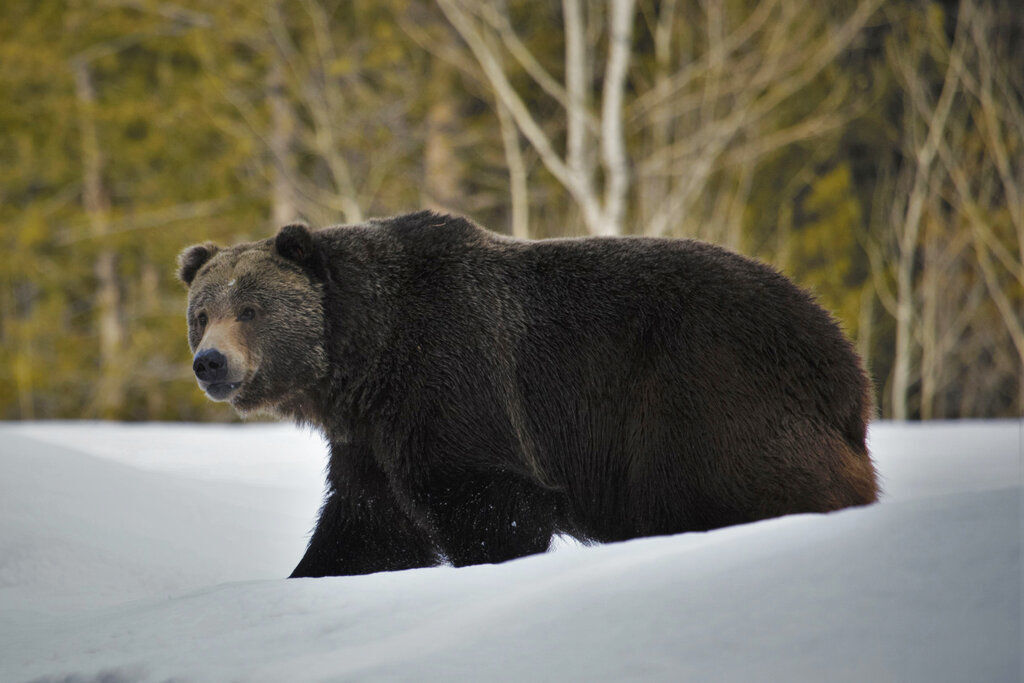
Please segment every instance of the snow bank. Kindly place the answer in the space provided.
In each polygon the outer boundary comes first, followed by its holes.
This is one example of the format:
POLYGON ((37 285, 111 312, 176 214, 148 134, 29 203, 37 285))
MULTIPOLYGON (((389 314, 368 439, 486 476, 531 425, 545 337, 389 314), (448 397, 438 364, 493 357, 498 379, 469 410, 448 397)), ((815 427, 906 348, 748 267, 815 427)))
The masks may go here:
POLYGON ((887 496, 878 506, 824 515, 800 515, 727 529, 586 548, 565 543, 559 551, 499 565, 456 569, 445 567, 358 577, 283 581, 300 556, 320 498, 325 449, 316 436, 283 425, 194 426, 37 423, 0 425, 0 680, 94 680, 505 680, 1017 680, 1020 675, 1021 422, 874 425, 870 437, 887 496))

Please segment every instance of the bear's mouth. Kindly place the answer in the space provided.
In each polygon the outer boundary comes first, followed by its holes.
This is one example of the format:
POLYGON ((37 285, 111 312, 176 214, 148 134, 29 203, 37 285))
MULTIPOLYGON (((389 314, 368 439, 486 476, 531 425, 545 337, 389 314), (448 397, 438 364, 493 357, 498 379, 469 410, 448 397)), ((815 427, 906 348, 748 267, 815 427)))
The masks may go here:
POLYGON ((204 390, 208 397, 215 401, 224 401, 229 399, 242 385, 241 381, 235 382, 218 382, 206 384, 201 383, 201 388, 204 390))

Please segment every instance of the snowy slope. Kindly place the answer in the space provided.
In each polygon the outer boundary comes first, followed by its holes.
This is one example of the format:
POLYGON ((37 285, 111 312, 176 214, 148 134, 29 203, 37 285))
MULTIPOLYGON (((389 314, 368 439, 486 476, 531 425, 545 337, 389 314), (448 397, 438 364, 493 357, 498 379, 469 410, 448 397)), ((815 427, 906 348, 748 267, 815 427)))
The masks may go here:
POLYGON ((0 425, 0 681, 278 680, 850 680, 1005 681, 1021 677, 1021 422, 971 422, 904 426, 877 424, 870 436, 887 495, 878 506, 824 515, 800 515, 734 528, 587 548, 564 543, 558 551, 499 565, 456 569, 445 567, 358 577, 283 581, 298 560, 320 499, 324 448, 318 437, 282 425, 196 426, 37 423, 0 425))

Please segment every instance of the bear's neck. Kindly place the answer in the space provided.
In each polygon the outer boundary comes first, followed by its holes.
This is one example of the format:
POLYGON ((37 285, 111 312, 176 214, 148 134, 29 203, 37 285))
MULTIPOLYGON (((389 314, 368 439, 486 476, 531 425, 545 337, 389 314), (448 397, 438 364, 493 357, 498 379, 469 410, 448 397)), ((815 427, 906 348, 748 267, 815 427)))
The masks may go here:
POLYGON ((272 412, 275 417, 293 422, 302 427, 315 428, 330 442, 344 442, 350 438, 350 411, 343 396, 339 396, 337 390, 330 381, 324 380, 317 386, 309 387, 290 396, 275 407, 272 412))

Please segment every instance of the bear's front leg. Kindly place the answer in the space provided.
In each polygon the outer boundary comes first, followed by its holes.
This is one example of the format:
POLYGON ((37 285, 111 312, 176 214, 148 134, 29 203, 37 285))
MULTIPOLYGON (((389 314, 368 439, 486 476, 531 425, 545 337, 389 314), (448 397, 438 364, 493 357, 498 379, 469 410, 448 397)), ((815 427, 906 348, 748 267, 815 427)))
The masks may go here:
POLYGON ((351 444, 332 444, 327 483, 328 493, 305 554, 289 578, 363 574, 436 565, 438 560, 434 545, 427 535, 401 510, 389 486, 386 476, 373 459, 369 449, 351 444))
POLYGON ((454 477, 436 477, 415 496, 426 510, 441 550, 454 567, 486 563, 498 563, 532 554, 543 553, 548 549, 555 526, 556 504, 552 493, 515 475, 493 472, 463 472, 454 477))

